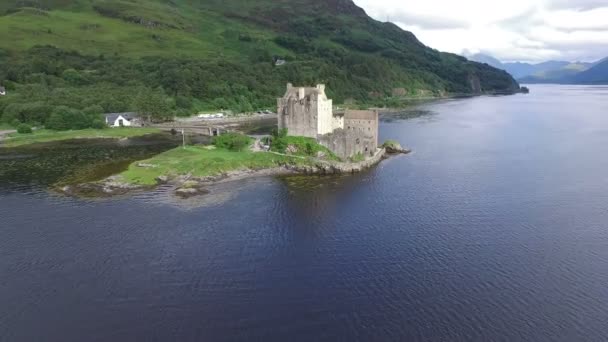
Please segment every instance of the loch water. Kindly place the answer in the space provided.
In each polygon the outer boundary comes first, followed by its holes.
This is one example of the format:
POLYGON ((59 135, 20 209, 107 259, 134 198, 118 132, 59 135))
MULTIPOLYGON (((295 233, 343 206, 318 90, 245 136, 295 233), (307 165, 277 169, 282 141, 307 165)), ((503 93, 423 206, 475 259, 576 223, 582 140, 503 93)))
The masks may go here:
POLYGON ((415 152, 386 160, 373 169, 355 176, 260 178, 217 185, 209 195, 188 200, 175 199, 168 188, 108 199, 66 197, 48 189, 48 182, 35 181, 41 173, 36 158, 23 154, 0 154, 0 341, 607 341, 608 336, 608 86, 530 86, 531 94, 446 100, 420 105, 402 113, 384 114, 380 127, 381 139, 395 138, 415 152), (14 168, 21 159, 29 162, 20 172, 14 168))

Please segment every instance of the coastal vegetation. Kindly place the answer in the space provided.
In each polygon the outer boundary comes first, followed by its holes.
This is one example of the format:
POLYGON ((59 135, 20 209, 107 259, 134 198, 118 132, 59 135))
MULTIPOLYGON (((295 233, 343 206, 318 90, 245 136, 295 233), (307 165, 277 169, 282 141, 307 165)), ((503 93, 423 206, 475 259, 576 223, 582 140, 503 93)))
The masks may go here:
POLYGON ((249 147, 252 143, 252 139, 248 136, 236 133, 228 133, 215 137, 213 141, 214 146, 221 149, 226 149, 230 151, 236 152, 240 152, 249 147))
POLYGON ((0 85, 6 88, 7 96, 0 96, 0 121, 15 127, 21 123, 61 130, 101 127, 101 113, 136 111, 154 120, 208 110, 230 110, 234 112, 246 112, 275 107, 276 97, 283 93, 285 83, 304 84, 327 83, 329 96, 337 103, 343 102, 377 106, 397 106, 402 98, 438 96, 479 91, 470 84, 478 79, 482 92, 514 92, 520 87, 506 72, 426 47, 412 34, 392 24, 372 20, 350 0, 264 0, 256 1, 234 0, 194 2, 189 1, 123 0, 30 1, 8 0, 0 6, 0 52, 0 85))
POLYGON ((8 135, 8 137, 0 142, 0 147, 13 147, 35 143, 39 143, 64 140, 77 139, 116 138, 114 139, 134 137, 161 132, 155 128, 113 128, 111 129, 88 129, 64 131, 56 131, 43 129, 32 131, 26 134, 20 133, 13 133, 8 135))
POLYGON ((287 129, 274 129, 272 132, 270 137, 266 138, 266 143, 270 146, 270 150, 279 153, 286 153, 293 155, 304 157, 321 157, 328 160, 341 161, 334 153, 324 146, 318 143, 317 140, 312 138, 299 136, 289 136, 287 129))
POLYGON ((297 156, 306 157, 322 157, 323 159, 335 161, 342 161, 334 153, 324 146, 320 144, 313 138, 297 136, 285 136, 287 137, 272 140, 271 145, 271 150, 281 153, 286 153, 297 156))
POLYGON ((21 124, 19 124, 17 128, 17 133, 22 134, 29 134, 33 133, 32 127, 27 124, 23 123, 21 124))
POLYGON ((320 161, 327 162, 337 162, 341 161, 332 152, 312 139, 303 137, 279 135, 274 137, 274 141, 281 140, 287 145, 283 151, 260 151, 252 148, 253 139, 244 135, 236 133, 230 133, 214 138, 213 145, 201 146, 188 146, 176 148, 165 152, 146 160, 132 163, 127 170, 120 174, 119 178, 127 184, 144 185, 153 185, 158 183, 160 178, 172 179, 185 176, 199 178, 220 176, 231 172, 252 171, 275 168, 288 165, 295 166, 313 166, 320 161))
POLYGON ((223 148, 215 148, 207 146, 188 146, 184 148, 176 148, 160 154, 150 159, 139 162, 132 163, 127 170, 120 174, 120 178, 127 183, 141 185, 156 185, 160 176, 164 176, 170 178, 187 175, 194 177, 206 177, 220 175, 231 171, 248 170, 258 170, 272 168, 287 164, 300 165, 308 163, 307 159, 265 152, 253 152, 248 150, 240 151, 233 151, 223 148))

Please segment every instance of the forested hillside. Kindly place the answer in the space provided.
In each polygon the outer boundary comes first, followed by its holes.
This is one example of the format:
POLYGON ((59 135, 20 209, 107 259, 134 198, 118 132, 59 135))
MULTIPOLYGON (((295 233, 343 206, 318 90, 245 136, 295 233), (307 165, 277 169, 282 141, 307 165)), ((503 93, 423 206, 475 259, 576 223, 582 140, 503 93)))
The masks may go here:
POLYGON ((338 104, 350 98, 365 104, 381 104, 397 100, 392 95, 441 95, 449 93, 473 93, 478 79, 482 92, 514 92, 520 87, 506 72, 451 54, 439 52, 423 45, 414 35, 391 24, 372 20, 350 0, 86 0, 6 0, 0 4, 0 85, 6 86, 8 95, 0 98, 0 108, 3 122, 26 122, 58 127, 99 125, 98 113, 138 110, 160 116, 177 114, 186 115, 204 109, 230 109, 236 112, 274 107, 276 97, 282 94, 286 83, 303 84, 326 83, 330 94, 338 104), (285 64, 276 66, 276 59, 285 60, 285 64))

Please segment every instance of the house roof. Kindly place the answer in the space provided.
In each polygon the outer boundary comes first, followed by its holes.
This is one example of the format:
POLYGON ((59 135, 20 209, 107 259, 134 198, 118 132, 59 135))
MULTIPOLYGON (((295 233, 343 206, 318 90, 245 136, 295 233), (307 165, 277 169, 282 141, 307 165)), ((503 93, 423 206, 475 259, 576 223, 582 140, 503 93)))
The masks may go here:
POLYGON ((378 113, 377 111, 369 110, 346 110, 344 116, 346 120, 350 119, 367 120, 377 120, 378 118, 378 113))
POLYGON ((112 122, 116 121, 119 117, 120 116, 129 121, 133 119, 138 117, 136 113, 132 112, 126 112, 122 113, 110 113, 104 114, 105 117, 107 122, 112 122))

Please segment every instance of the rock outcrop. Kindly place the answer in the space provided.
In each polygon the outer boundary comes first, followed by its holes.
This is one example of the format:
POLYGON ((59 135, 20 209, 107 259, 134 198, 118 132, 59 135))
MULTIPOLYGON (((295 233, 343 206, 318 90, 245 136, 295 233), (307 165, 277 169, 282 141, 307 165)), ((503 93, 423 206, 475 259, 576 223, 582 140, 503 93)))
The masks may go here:
POLYGON ((388 140, 382 145, 386 152, 386 153, 391 154, 406 154, 411 152, 411 150, 402 147, 399 142, 392 140, 388 140))

